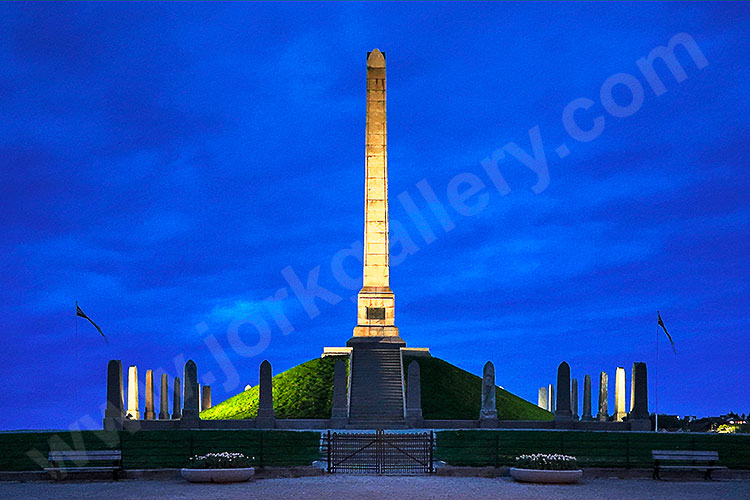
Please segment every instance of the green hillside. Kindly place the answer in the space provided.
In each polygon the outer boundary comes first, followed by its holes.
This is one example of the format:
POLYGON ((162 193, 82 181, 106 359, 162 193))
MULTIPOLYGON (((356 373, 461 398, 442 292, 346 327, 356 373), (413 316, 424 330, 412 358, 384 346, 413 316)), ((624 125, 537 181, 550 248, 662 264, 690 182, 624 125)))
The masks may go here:
MULTIPOLYGON (((328 357, 314 359, 292 368, 273 377, 274 410, 276 418, 329 418, 332 406, 334 365, 336 360, 341 358, 328 357)), ((200 413, 201 419, 235 419, 256 418, 258 409, 259 386, 255 386, 250 389, 228 399, 200 413)))
MULTIPOLYGON (((481 378, 437 358, 412 358, 405 355, 404 360, 406 367, 411 360, 416 360, 420 365, 421 372, 423 417, 427 419, 478 419, 481 402, 481 378)), ((276 418, 330 418, 333 388, 333 374, 335 361, 341 358, 327 357, 314 359, 283 372, 273 377, 274 405, 276 418)), ((201 413, 201 419, 234 419, 253 418, 257 415, 259 388, 255 386, 201 413)), ((552 420, 552 414, 498 387, 497 392, 498 413, 502 420, 552 420)))
MULTIPOLYGON (((481 407, 481 392, 482 380, 479 376, 472 374, 438 358, 412 358, 404 355, 404 364, 407 368, 411 360, 416 360, 420 366, 423 417, 427 419, 478 419, 481 407)), ((496 399, 499 418, 505 420, 552 420, 553 414, 501 388, 496 388, 496 399)))

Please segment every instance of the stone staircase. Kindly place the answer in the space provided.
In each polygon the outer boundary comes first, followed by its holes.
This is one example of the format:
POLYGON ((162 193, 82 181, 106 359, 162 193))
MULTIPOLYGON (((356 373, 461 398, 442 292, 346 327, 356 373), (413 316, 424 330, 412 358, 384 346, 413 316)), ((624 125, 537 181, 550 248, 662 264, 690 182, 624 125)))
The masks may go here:
POLYGON ((386 428, 406 428, 404 417, 404 401, 402 363, 399 347, 357 347, 352 350, 351 367, 351 385, 349 419, 349 428, 371 429, 386 428))

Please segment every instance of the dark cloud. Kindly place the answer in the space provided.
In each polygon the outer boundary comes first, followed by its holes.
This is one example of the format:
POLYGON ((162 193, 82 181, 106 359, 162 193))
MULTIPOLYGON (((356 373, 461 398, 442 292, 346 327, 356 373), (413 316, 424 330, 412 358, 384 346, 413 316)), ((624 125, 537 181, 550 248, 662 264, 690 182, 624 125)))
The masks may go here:
MULTIPOLYGON (((488 358, 495 360, 501 385, 534 402, 537 388, 552 381, 557 363, 566 358, 578 377, 654 359, 655 309, 660 308, 678 344, 678 357, 662 357, 659 409, 681 415, 747 411, 736 385, 711 382, 740 379, 749 345, 738 333, 747 329, 750 224, 748 214, 748 87, 742 43, 747 37, 747 6, 731 4, 567 4, 554 7, 529 4, 61 4, 0 5, 0 196, 3 216, 0 220, 0 300, 6 336, 0 359, 9 400, 25 402, 1 414, 0 428, 65 427, 86 413, 98 422, 107 359, 173 372, 184 359, 195 358, 202 372, 216 375, 215 400, 242 388, 223 388, 222 371, 202 340, 213 334, 241 374, 241 385, 257 382, 257 362, 268 357, 277 372, 319 355, 323 346, 344 345, 354 325, 353 293, 335 280, 330 257, 362 237, 362 185, 364 141, 364 53, 376 46, 387 53, 389 74, 389 147, 391 215, 403 223, 419 250, 391 271, 399 326, 409 345, 433 347, 433 353, 476 373, 488 358), (608 116, 602 136, 588 143, 576 143, 562 129, 562 108, 577 97, 594 99, 588 118, 604 113, 598 92, 606 77, 623 72, 638 76, 645 89, 643 108, 627 119, 608 116), (710 64, 701 70, 681 53, 688 78, 679 84, 666 70, 661 73, 668 91, 656 98, 639 73, 635 61, 680 31, 693 35, 710 64), (262 302, 288 284, 280 272, 290 265, 303 282, 320 265, 319 283, 343 299, 334 306, 319 300, 320 315, 310 319, 290 291, 282 304, 294 331, 283 335, 262 302), (498 165, 512 191, 498 194, 480 164, 510 141, 531 152, 529 129, 539 125, 549 168, 550 186, 539 195, 531 192, 538 175, 508 154, 498 165), (226 335, 231 321, 258 312, 272 328, 269 347, 255 358, 243 358, 232 350, 226 335), (480 214, 465 218, 449 206, 446 187, 455 174, 471 171, 484 182, 490 201, 480 214), (425 178, 449 211, 456 228, 446 234, 415 186, 425 178), (414 199, 437 237, 428 245, 395 197, 404 191, 414 199), (76 299, 111 338, 107 346, 86 323, 80 323, 76 342, 73 309, 76 299), (689 393, 683 389, 681 371, 697 373, 689 393), (560 160, 554 150, 566 142, 571 155, 560 160)), ((241 330, 245 343, 258 342, 257 331, 241 330)), ((348 259, 344 268, 356 275, 356 259, 348 259)))

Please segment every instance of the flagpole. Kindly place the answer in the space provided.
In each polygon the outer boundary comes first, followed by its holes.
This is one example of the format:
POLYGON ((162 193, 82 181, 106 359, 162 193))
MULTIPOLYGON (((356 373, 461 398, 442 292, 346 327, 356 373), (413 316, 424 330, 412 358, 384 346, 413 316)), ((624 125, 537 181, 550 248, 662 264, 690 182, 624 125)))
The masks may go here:
POLYGON ((76 410, 78 406, 78 389, 77 380, 78 358, 78 316, 77 312, 78 308, 78 304, 76 300, 76 302, 75 323, 74 352, 75 366, 73 373, 74 383, 74 404, 76 410))
POLYGON ((659 312, 657 309, 657 315, 656 338, 656 353, 655 388, 655 426, 654 431, 658 433, 658 393, 659 355, 659 326, 658 322, 659 312))

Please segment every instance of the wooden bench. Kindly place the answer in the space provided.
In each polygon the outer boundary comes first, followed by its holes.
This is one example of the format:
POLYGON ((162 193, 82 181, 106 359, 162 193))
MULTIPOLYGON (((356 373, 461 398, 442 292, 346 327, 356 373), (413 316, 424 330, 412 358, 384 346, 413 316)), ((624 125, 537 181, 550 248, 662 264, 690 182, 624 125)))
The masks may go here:
POLYGON ((51 466, 46 468, 45 471, 51 474, 54 479, 62 479, 67 473, 76 472, 87 472, 112 471, 114 480, 118 480, 119 473, 122 469, 122 455, 120 450, 106 450, 104 451, 50 451, 48 458, 51 466), (69 463, 79 464, 84 463, 89 465, 84 466, 72 465, 65 465, 69 463))
POLYGON ((660 471, 665 470, 705 470, 704 478, 711 481, 711 473, 713 470, 726 469, 726 467, 714 465, 718 460, 718 452, 712 451, 695 451, 681 450, 677 451, 669 450, 652 450, 652 456, 654 460, 654 464, 653 479, 660 479, 660 471), (662 463, 667 461, 668 465, 662 463))

